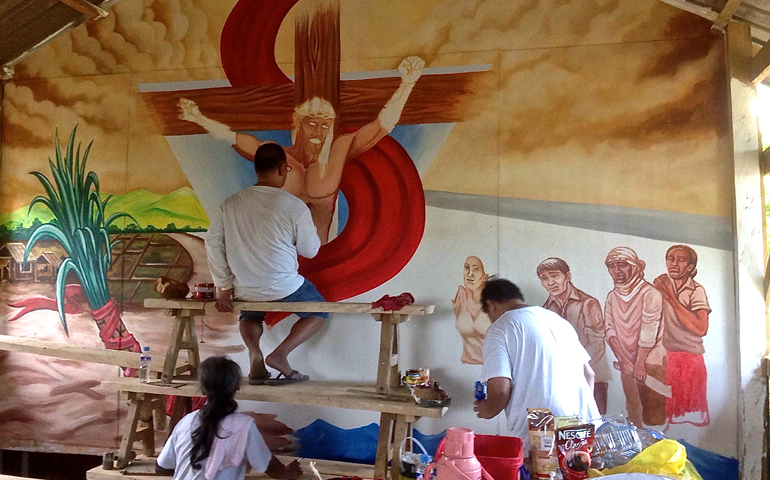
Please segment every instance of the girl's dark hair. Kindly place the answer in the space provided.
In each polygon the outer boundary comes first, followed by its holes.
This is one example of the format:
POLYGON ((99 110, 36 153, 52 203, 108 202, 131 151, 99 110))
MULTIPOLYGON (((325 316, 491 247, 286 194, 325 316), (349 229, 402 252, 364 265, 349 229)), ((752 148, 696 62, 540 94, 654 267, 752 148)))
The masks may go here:
POLYGON ((242 373, 237 363, 225 356, 215 356, 208 358, 201 363, 199 370, 199 381, 202 391, 206 396, 206 404, 200 409, 198 426, 192 433, 192 439, 193 443, 190 455, 190 462, 194 470, 200 470, 202 461, 209 456, 213 442, 217 434, 221 420, 237 410, 237 403, 234 398, 236 392, 239 388, 242 373))

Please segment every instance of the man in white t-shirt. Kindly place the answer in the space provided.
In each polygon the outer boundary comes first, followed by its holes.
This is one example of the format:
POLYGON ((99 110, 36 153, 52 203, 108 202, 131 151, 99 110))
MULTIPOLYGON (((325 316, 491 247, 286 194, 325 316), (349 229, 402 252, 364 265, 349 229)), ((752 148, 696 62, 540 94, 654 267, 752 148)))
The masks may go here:
POLYGON ((480 418, 492 419, 505 409, 508 421, 508 434, 522 439, 528 451, 527 408, 549 408, 555 416, 576 415, 586 421, 598 419, 599 413, 593 394, 594 373, 589 364, 590 356, 581 344, 574 328, 569 322, 550 310, 526 304, 518 287, 506 279, 495 278, 488 281, 481 293, 482 308, 493 323, 487 332, 484 343, 482 375, 487 384, 487 399, 474 403, 474 409, 480 418))
MULTIPOLYGON (((217 289, 217 309, 222 312, 233 312, 232 302, 234 298, 245 301, 320 302, 325 301, 314 285, 298 273, 298 255, 312 259, 319 250, 321 243, 309 209, 300 199, 282 189, 291 168, 287 163, 284 149, 275 143, 265 143, 258 147, 254 157, 254 165, 258 180, 255 186, 248 187, 225 200, 211 220, 206 239, 206 245, 210 269, 217 289)), ((249 381, 253 384, 274 383, 290 383, 309 379, 292 368, 288 361, 288 355, 317 332, 328 317, 328 313, 295 312, 299 318, 284 341, 264 359, 259 344, 263 330, 264 312, 240 311, 240 332, 249 351, 250 365, 249 381), (279 376, 272 381, 265 365, 278 370, 279 376)))

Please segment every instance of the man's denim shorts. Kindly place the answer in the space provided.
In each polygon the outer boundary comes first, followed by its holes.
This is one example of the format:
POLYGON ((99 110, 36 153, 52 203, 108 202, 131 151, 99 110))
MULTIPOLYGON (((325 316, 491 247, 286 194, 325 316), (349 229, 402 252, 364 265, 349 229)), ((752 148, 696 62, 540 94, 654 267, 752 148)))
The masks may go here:
MULTIPOLYGON (((281 299, 274 302, 324 302, 326 301, 314 285, 309 280, 305 279, 301 287, 291 294, 281 299)), ((265 312, 253 311, 240 311, 239 320, 247 319, 263 321, 265 317, 265 312)), ((297 316, 301 318, 313 316, 325 319, 329 318, 329 312, 294 312, 297 316)))

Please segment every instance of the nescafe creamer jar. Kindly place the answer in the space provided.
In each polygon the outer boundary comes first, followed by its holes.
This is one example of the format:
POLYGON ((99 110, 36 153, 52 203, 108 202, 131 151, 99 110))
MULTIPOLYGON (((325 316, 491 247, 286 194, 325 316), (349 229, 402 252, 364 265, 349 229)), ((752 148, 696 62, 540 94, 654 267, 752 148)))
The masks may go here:
POLYGON ((214 283, 199 283, 194 285, 193 292, 193 299, 200 300, 214 300, 216 297, 216 289, 214 283))

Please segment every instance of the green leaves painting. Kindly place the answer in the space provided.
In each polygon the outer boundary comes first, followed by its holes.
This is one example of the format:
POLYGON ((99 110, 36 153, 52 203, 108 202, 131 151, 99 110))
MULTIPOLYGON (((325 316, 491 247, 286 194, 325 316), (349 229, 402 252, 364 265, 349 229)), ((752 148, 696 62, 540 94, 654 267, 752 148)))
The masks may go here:
POLYGON ((30 211, 37 203, 51 211, 55 218, 51 222, 39 226, 33 233, 26 247, 25 263, 32 249, 40 239, 49 238, 57 240, 70 256, 61 263, 56 282, 56 298, 59 314, 64 330, 68 334, 64 308, 65 304, 64 293, 68 273, 74 270, 93 311, 106 304, 111 299, 107 283, 107 272, 111 263, 111 246, 108 234, 108 227, 121 217, 134 218, 130 215, 122 212, 116 213, 105 219, 105 208, 111 197, 100 199, 99 180, 95 172, 86 170, 86 164, 93 142, 89 143, 81 155, 81 143, 75 148, 76 126, 72 131, 67 142, 66 151, 62 152, 57 131, 55 135, 55 162, 49 159, 51 179, 41 172, 34 171, 29 173, 37 178, 43 187, 45 195, 36 196, 30 204, 30 211))

